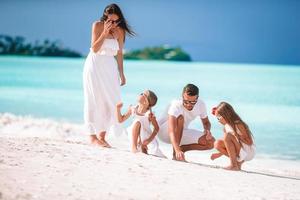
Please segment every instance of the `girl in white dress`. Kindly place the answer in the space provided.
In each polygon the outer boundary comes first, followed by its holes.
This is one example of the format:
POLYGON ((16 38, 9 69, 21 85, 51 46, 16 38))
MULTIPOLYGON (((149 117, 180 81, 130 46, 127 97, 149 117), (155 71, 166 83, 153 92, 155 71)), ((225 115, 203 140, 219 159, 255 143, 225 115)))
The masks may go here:
POLYGON ((253 136, 248 126, 236 113, 231 105, 225 102, 221 102, 216 108, 213 108, 213 113, 217 118, 220 123, 224 125, 224 139, 217 140, 214 145, 214 146, 219 152, 211 155, 211 159, 213 160, 222 156, 222 155, 229 156, 231 164, 224 169, 233 170, 241 170, 241 167, 244 161, 249 161, 253 159, 255 155, 255 147, 254 143, 253 136))
POLYGON ((131 143, 131 151, 135 153, 141 151, 144 153, 153 155, 161 157, 165 157, 159 148, 158 140, 155 138, 159 129, 159 127, 155 117, 151 109, 157 102, 157 96, 151 90, 147 90, 139 95, 138 100, 138 104, 135 106, 130 106, 126 114, 122 115, 121 113, 121 109, 123 105, 122 103, 117 103, 117 114, 119 122, 122 123, 132 115, 133 117, 133 121, 131 125, 127 129, 128 133, 128 137, 131 143), (150 125, 153 125, 153 129, 152 131, 150 125))
POLYGON ((100 20, 93 23, 91 45, 90 51, 86 59, 83 72, 84 105, 84 118, 85 126, 90 136, 91 143, 94 144, 105 147, 110 147, 110 146, 105 139, 106 132, 115 125, 118 123, 115 114, 115 106, 121 99, 120 85, 124 85, 126 81, 123 70, 123 55, 122 51, 126 32, 130 35, 135 35, 128 25, 119 7, 115 3, 107 6, 104 10, 103 16, 100 20))

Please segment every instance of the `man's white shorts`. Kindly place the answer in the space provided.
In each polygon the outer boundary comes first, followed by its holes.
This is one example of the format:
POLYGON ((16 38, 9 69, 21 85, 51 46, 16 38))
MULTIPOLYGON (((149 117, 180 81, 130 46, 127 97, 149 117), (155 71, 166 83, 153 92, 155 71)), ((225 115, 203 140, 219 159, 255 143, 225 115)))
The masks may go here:
MULTIPOLYGON (((185 128, 183 130, 182 138, 180 144, 181 145, 193 144, 197 144, 200 137, 201 137, 205 134, 203 132, 198 130, 185 128)), ((168 131, 168 121, 167 121, 159 126, 158 138, 163 142, 171 144, 171 143, 168 131)))

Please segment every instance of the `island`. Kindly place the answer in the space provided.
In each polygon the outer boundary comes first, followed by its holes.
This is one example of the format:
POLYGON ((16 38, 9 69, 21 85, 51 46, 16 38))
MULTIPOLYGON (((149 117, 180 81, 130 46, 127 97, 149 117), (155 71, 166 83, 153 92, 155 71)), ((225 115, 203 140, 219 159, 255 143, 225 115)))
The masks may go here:
MULTIPOLYGON (((76 51, 65 48, 61 42, 57 40, 53 41, 46 39, 42 42, 36 41, 32 44, 25 41, 25 38, 21 36, 17 36, 13 37, 8 35, 0 35, 0 55, 13 55, 36 56, 61 57, 84 57, 82 54, 76 51)), ((179 47, 171 47, 167 45, 161 45, 163 46, 150 47, 146 47, 142 49, 124 51, 124 59, 133 60, 156 60, 179 61, 191 61, 190 55, 185 52, 179 47)))
POLYGON ((54 42, 47 39, 45 39, 41 44, 39 41, 35 41, 34 44, 29 43, 25 42, 25 38, 20 36, 16 36, 14 37, 6 35, 0 35, 0 55, 18 55, 39 56, 61 57, 83 57, 80 53, 70 49, 63 47, 62 43, 59 41, 54 41, 54 42))
POLYGON ((147 47, 140 50, 125 51, 124 56, 125 59, 138 60, 159 60, 178 61, 191 61, 191 59, 190 55, 185 52, 179 47, 172 47, 165 45, 161 46, 153 47, 147 47))

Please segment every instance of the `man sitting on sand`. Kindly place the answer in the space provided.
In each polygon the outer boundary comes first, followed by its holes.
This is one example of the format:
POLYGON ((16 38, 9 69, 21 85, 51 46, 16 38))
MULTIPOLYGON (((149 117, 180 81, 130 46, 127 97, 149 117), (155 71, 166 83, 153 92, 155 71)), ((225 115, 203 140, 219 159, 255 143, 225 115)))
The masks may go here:
POLYGON ((213 148, 215 139, 212 136, 210 131, 211 125, 207 115, 206 107, 203 101, 199 97, 199 91, 198 87, 192 84, 187 84, 184 88, 182 94, 182 99, 178 100, 173 100, 166 111, 158 122, 160 127, 158 134, 158 136, 162 141, 167 143, 171 143, 173 147, 173 159, 181 161, 185 161, 184 152, 191 150, 208 150, 213 148), (191 121, 198 117, 199 116, 203 125, 204 130, 203 132, 198 130, 187 128, 191 121))

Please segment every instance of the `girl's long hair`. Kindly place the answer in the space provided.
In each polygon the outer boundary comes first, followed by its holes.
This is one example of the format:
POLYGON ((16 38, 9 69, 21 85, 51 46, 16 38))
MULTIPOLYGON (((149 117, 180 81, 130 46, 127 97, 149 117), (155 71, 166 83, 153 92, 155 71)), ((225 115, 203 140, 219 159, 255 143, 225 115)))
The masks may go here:
MULTIPOLYGON (((123 14, 120 8, 117 4, 111 4, 107 6, 106 6, 103 12, 103 16, 101 17, 100 21, 104 23, 107 19, 109 14, 115 14, 119 17, 120 23, 119 21, 118 27, 122 28, 125 32, 127 34, 130 36, 135 36, 136 34, 131 28, 126 19, 125 19, 123 14)), ((124 37, 124 42, 125 40, 125 35, 124 37)))
POLYGON ((237 133, 237 129, 236 125, 238 124, 242 124, 246 130, 248 135, 252 140, 253 142, 253 135, 249 128, 249 127, 239 116, 234 110, 232 106, 229 103, 225 102, 221 102, 217 107, 217 113, 222 116, 227 123, 233 128, 236 133, 237 133))

